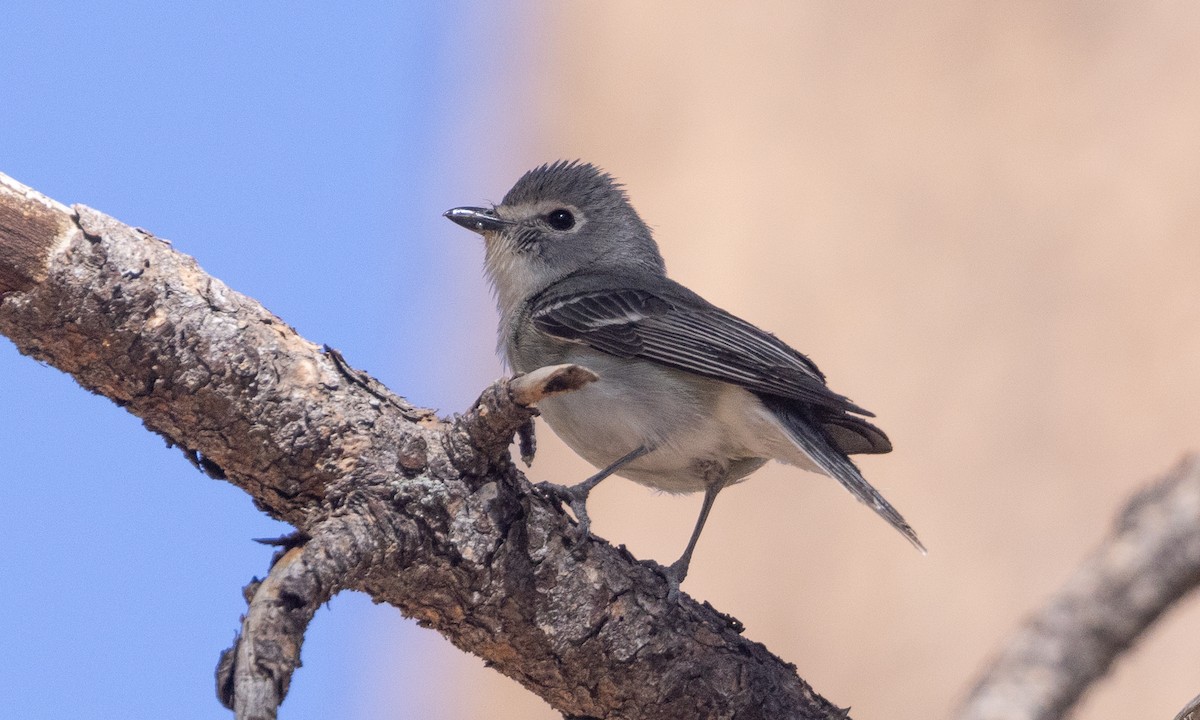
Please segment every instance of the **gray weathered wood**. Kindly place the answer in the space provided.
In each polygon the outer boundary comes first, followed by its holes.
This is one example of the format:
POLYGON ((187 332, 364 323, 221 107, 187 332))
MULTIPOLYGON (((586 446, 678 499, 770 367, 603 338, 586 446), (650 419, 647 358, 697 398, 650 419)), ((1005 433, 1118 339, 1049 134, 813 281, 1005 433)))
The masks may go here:
POLYGON ((1161 479, 1142 490, 1128 502, 1109 537, 1083 563, 1049 602, 1023 623, 984 672, 955 716, 959 720, 1054 720, 1064 716, 1082 695, 1143 632, 1182 596, 1200 584, 1200 457, 1187 457, 1161 479))

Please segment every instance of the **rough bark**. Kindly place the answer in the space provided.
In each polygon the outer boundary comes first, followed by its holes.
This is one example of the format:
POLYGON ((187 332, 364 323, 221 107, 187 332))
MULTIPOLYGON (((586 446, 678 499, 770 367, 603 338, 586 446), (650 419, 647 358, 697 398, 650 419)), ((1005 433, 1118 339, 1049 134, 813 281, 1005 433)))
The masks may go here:
MULTIPOLYGON (((955 716, 960 720, 1051 720, 1063 717, 1082 695, 1140 635, 1174 603, 1200 583, 1200 457, 1187 457, 1163 478, 1135 495, 1123 510, 1111 535, 1087 558, 1056 596, 1021 626, 983 674, 955 716)), ((1194 711, 1194 700, 1178 717, 1194 711)))
POLYGON ((686 597, 678 605, 666 602, 666 583, 654 569, 601 541, 591 541, 580 557, 570 552, 574 535, 564 512, 539 498, 509 460, 509 445, 519 432, 524 453, 533 452, 529 424, 541 394, 575 388, 589 377, 581 368, 553 369, 531 380, 499 381, 463 416, 444 420, 403 400, 297 333, 254 301, 226 287, 164 241, 85 207, 66 208, 6 179, 0 185, 0 329, 21 351, 71 374, 84 388, 111 398, 177 447, 204 472, 242 487, 267 514, 290 523, 310 541, 291 549, 251 595, 242 642, 221 663, 223 694, 246 717, 271 717, 297 662, 304 627, 317 604, 342 589, 358 590, 398 608, 529 688, 567 716, 621 718, 840 718, 846 715, 814 692, 788 664, 741 636, 738 622, 686 597))

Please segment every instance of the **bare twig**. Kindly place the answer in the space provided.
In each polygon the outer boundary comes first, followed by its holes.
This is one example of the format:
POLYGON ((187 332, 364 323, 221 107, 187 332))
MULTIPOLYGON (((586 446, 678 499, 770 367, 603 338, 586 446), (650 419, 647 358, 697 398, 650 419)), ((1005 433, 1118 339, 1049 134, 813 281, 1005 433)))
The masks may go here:
POLYGON ((217 672, 217 693, 222 703, 235 712, 238 720, 275 720, 279 706, 286 696, 293 671, 300 666, 300 651, 306 629, 318 607, 355 578, 379 563, 380 548, 368 547, 358 541, 373 534, 351 525, 362 522, 362 514, 349 513, 324 521, 312 537, 302 536, 293 544, 289 543, 276 554, 266 580, 254 581, 244 589, 249 607, 234 645, 222 653, 217 672))
POLYGON ((1131 499, 1120 516, 1113 532, 1073 575, 1062 590, 1041 610, 1028 619, 991 663, 956 715, 959 720, 1049 720, 1062 717, 1092 683, 1171 605, 1200 582, 1200 458, 1186 457, 1169 474, 1131 499))
POLYGON ((1182 710, 1175 716, 1174 720, 1200 720, 1200 694, 1188 702, 1182 710))

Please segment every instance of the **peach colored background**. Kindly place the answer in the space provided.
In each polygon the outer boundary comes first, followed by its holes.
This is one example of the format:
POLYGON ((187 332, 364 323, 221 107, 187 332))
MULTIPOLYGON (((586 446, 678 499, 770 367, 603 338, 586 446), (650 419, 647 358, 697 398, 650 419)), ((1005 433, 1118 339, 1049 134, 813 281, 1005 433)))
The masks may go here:
MULTIPOLYGON (((719 498, 684 590, 745 621, 747 634, 798 666, 800 674, 858 718, 945 718, 988 655, 1024 615, 1048 596, 1106 531, 1117 508, 1132 491, 1200 443, 1200 5, 1189 3, 686 3, 580 2, 550 6, 538 16, 528 62, 536 67, 534 140, 511 159, 514 174, 548 159, 582 157, 623 178, 636 205, 655 230, 672 274, 714 302, 777 333, 819 362, 834 388, 876 412, 897 446, 894 454, 861 460, 866 475, 901 509, 931 549, 925 558, 831 481, 774 465, 719 498)), ((1169 718, 1200 689, 1200 610, 1193 597, 1169 617, 1085 700, 1078 718, 1169 718)), ((685 542, 700 499, 664 497, 619 479, 594 494, 594 531, 642 556, 672 561, 685 542)), ((464 717, 557 719, 541 700, 463 657, 461 687, 472 687, 464 717)), ((582 479, 591 470, 545 432, 533 479, 582 479)), ((506 187, 485 189, 497 200, 506 187)))

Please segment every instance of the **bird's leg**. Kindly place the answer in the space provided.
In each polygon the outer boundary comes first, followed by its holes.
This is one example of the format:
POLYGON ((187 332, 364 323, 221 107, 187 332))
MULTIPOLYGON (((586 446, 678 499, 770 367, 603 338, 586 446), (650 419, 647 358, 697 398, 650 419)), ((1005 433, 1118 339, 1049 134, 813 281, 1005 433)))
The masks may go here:
POLYGON ((724 487, 724 483, 709 483, 706 487, 702 506, 695 526, 686 548, 681 557, 663 571, 668 584, 668 592, 667 599, 668 603, 677 601, 680 593, 680 585, 687 575, 693 552, 716 497, 720 490, 724 487))
POLYGON ((589 537, 590 519, 585 506, 590 493, 595 486, 625 465, 650 452, 653 448, 649 446, 641 446, 620 458, 584 481, 574 486, 567 486, 546 482, 538 483, 535 487, 556 501, 567 503, 576 517, 579 525, 579 537, 576 544, 576 549, 582 546, 589 537))

